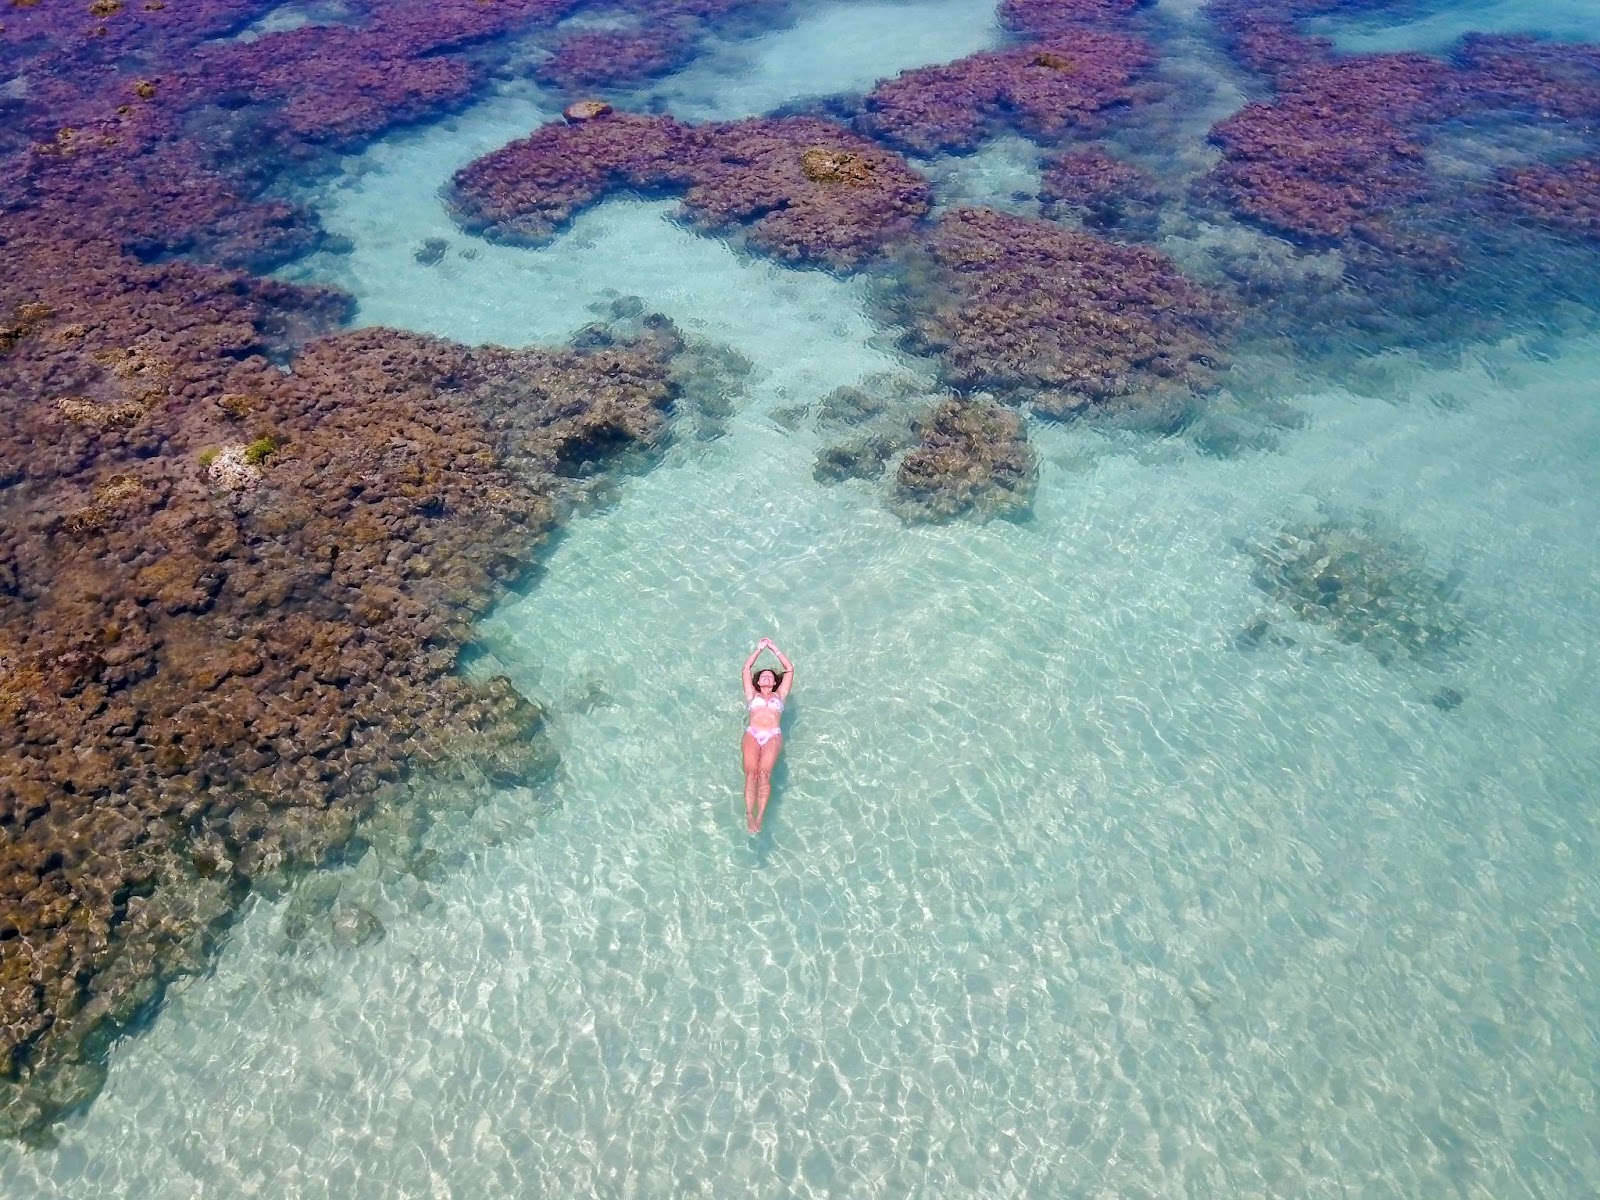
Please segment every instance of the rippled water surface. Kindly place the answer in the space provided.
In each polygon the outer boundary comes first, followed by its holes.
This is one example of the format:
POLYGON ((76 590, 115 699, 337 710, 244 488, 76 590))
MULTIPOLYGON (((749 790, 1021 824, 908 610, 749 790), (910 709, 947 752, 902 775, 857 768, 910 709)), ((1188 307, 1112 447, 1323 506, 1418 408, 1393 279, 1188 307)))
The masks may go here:
MULTIPOLYGON (((1355 391, 1260 368, 1300 424, 1227 458, 1189 437, 1043 424, 1029 427, 1042 475, 1026 521, 907 527, 887 510, 880 485, 817 483, 818 399, 836 386, 922 372, 870 318, 865 283, 782 269, 674 225, 668 203, 603 203, 542 250, 487 246, 452 227, 436 193, 455 167, 554 114, 539 95, 508 92, 448 121, 387 139, 317 196, 326 225, 356 247, 294 269, 353 289, 364 320, 508 344, 564 337, 627 295, 750 365, 724 410, 688 411, 662 460, 570 526, 532 587, 484 621, 482 660, 552 707, 563 759, 549 787, 429 801, 440 812, 419 854, 380 822, 362 859, 250 904, 211 974, 179 984, 150 1028, 116 1048, 106 1092, 47 1149, 0 1149, 0 1192, 9 1197, 943 1196, 1578 1197, 1600 1192, 1600 905, 1594 752, 1600 741, 1600 591, 1597 567, 1600 339, 1486 343, 1450 367, 1391 356, 1355 391), (1468 632, 1460 646, 1419 658, 1345 644, 1256 586, 1252 545, 1327 526, 1371 529, 1416 557, 1468 632), (799 666, 766 832, 745 836, 738 764, 739 660, 769 633, 799 666), (436 266, 412 257, 433 236, 452 243, 436 266)), ((826 56, 834 26, 855 31, 831 79, 841 86, 981 46, 993 19, 986 4, 829 7, 775 38, 826 56), (879 64, 861 56, 902 26, 923 31, 879 64)), ((756 47, 705 111, 757 111, 786 99, 788 56, 756 47)), ((691 73, 659 93, 712 95, 691 73)))

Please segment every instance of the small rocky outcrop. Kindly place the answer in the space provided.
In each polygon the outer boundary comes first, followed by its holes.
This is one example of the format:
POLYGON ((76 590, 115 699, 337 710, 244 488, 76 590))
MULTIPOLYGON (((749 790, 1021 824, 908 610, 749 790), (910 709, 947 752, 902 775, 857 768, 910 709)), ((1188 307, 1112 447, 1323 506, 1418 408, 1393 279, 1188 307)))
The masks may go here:
POLYGON ((938 404, 919 423, 920 440, 902 459, 895 477, 892 508, 910 520, 935 521, 968 514, 984 517, 1016 517, 1028 509, 1037 480, 1037 466, 1019 414, 986 401, 953 397, 938 404))

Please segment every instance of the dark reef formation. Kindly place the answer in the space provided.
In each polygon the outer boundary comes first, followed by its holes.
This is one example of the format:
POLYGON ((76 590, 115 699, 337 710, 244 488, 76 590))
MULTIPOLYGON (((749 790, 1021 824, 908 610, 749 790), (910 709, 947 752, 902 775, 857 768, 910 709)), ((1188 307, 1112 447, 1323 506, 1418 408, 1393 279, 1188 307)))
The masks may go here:
POLYGON ((501 240, 535 243, 546 240, 580 209, 619 189, 682 193, 684 217, 699 230, 738 235, 747 246, 786 262, 848 270, 860 267, 913 230, 930 205, 928 184, 896 155, 836 124, 809 117, 763 118, 695 126, 666 117, 613 113, 576 123, 553 123, 466 166, 455 177, 453 203, 459 220, 470 231, 501 240))
POLYGON ((1088 229, 1120 237, 1149 237, 1155 234, 1165 197, 1158 182, 1140 168, 1095 149, 1056 156, 1045 163, 1040 194, 1044 214, 1054 219, 1069 217, 1077 219, 1088 229))
POLYGON ((29 303, 9 326, 0 384, 10 401, 0 418, 6 520, 0 550, 0 830, 5 850, 0 896, 0 1077, 56 1078, 56 1089, 12 1098, 4 1120, 20 1128, 79 1095, 96 1029, 130 1019, 170 971, 189 966, 242 887, 286 865, 316 863, 343 844, 378 792, 412 766, 466 753, 498 783, 525 782, 545 765, 538 709, 501 682, 478 688, 454 673, 473 620, 533 562, 568 478, 622 445, 655 439, 672 393, 667 371, 678 341, 669 326, 581 350, 472 349, 416 335, 374 330, 313 338, 295 350, 292 375, 263 357, 277 342, 262 329, 325 319, 329 299, 179 264, 139 267, 103 244, 83 243, 70 275, 47 259, 21 259, 29 303), (187 896, 202 877, 215 895, 197 910, 187 896))
POLYGON ((1445 53, 1339 54, 1327 38, 1307 36, 1298 23, 1304 16, 1385 7, 1379 0, 1288 0, 1269 6, 1242 0, 1213 0, 1207 11, 1224 47, 1271 91, 1214 126, 1210 137, 1223 156, 1188 197, 1204 222, 1226 214, 1281 240, 1272 244, 1236 240, 1237 260, 1219 253, 1216 264, 1251 304, 1253 324, 1318 355, 1360 342, 1437 348, 1503 332, 1509 324, 1541 324, 1557 306, 1571 313, 1600 303, 1593 239, 1585 230, 1587 164, 1600 150, 1600 47, 1539 41, 1528 37, 1469 35, 1445 53))
POLYGON ((917 349, 938 356, 948 382, 961 389, 987 388, 1046 415, 1059 416, 1109 402, 1136 403, 1208 386, 1214 379, 1234 317, 1223 300, 1183 276, 1166 256, 1150 248, 1120 244, 1048 222, 970 208, 953 210, 938 221, 925 248, 912 253, 895 307, 917 349))
POLYGON ((867 96, 857 123, 862 130, 904 151, 919 155, 970 150, 998 130, 1014 129, 1043 142, 1099 133, 1113 111, 1135 105, 1149 85, 1141 82, 1155 59, 1148 43, 1128 35, 1079 29, 1014 49, 981 52, 949 64, 910 70, 881 84, 867 96))
POLYGON ((571 92, 582 92, 599 88, 632 86, 679 68, 693 53, 693 41, 677 30, 640 30, 583 30, 563 35, 552 47, 551 55, 535 68, 535 77, 542 83, 571 92))
POLYGON ((214 937, 251 886, 337 855, 386 796, 419 767, 511 785, 541 778, 553 757, 540 708, 501 680, 473 684, 456 670, 475 620, 536 558, 543 538, 618 449, 659 439, 675 389, 676 331, 660 320, 636 321, 628 334, 591 330, 576 349, 475 349, 398 331, 337 332, 352 310, 347 297, 250 276, 319 244, 311 216, 266 192, 285 169, 307 169, 387 128, 459 105, 488 75, 488 39, 560 18, 570 3, 437 0, 350 5, 350 25, 219 41, 275 7, 270 2, 150 3, 83 7, 18 5, 0 14, 0 105, 0 395, 0 958, 0 1134, 32 1134, 95 1092, 107 1041, 150 1006, 173 974, 203 967, 214 937))
MULTIPOLYGON (((1339 641, 1363 646, 1387 664, 1403 654, 1427 662, 1459 645, 1468 634, 1467 622, 1457 595, 1458 578, 1433 572, 1420 549, 1381 528, 1377 522, 1332 516, 1284 527, 1271 538, 1252 547, 1254 583, 1265 593, 1289 607, 1299 619, 1326 627, 1339 641)), ((1252 645, 1267 631, 1260 629, 1252 645)))
POLYGON ((893 509, 911 520, 938 521, 969 513, 986 517, 1015 517, 1027 512, 1037 480, 1037 466, 1018 413, 985 401, 967 398, 951 398, 936 405, 917 421, 918 443, 903 456, 895 476, 893 509))
POLYGON ((1251 105, 1215 128, 1213 138, 1221 146, 1225 160, 1214 176, 1238 210, 1276 229, 1311 239, 1340 239, 1356 231, 1370 233, 1385 216, 1430 194, 1423 148, 1407 134, 1423 119, 1444 115, 1438 102, 1446 90, 1449 67, 1423 55, 1394 55, 1321 63, 1280 79, 1275 103, 1251 105))
POLYGON ((1569 161, 1558 165, 1533 167, 1504 172, 1500 180, 1505 200, 1512 208, 1527 219, 1561 232, 1589 239, 1600 240, 1600 159, 1589 158, 1569 161))
POLYGON ((670 187, 686 188, 692 180, 684 148, 692 137, 692 127, 669 117, 611 112, 574 122, 546 124, 528 136, 479 158, 455 174, 452 202, 458 220, 470 231, 501 241, 535 244, 549 239, 580 210, 616 190, 657 190, 670 187))
POLYGON ((1521 120, 1531 129, 1543 122, 1591 122, 1600 116, 1600 47, 1552 45, 1518 37, 1471 37, 1448 59, 1411 52, 1338 56, 1325 39, 1301 36, 1284 17, 1322 11, 1335 5, 1310 1, 1273 10, 1230 0, 1211 8, 1241 61, 1269 77, 1275 93, 1272 101, 1251 104, 1219 124, 1211 135, 1224 156, 1208 183, 1231 209, 1271 229, 1315 246, 1337 246, 1387 264, 1419 256, 1431 265, 1448 266, 1456 248, 1440 231, 1471 217, 1484 189, 1440 174, 1429 161, 1429 144, 1442 128, 1482 122, 1491 117, 1521 120))
POLYGON ((939 396, 926 378, 885 376, 864 381, 863 386, 842 386, 802 411, 813 413, 819 430, 849 429, 849 436, 823 446, 817 453, 814 477, 823 484, 881 479, 892 464, 894 475, 886 500, 888 507, 908 522, 939 522, 960 516, 1017 518, 1027 513, 1037 479, 1037 467, 1021 415, 980 396, 939 396))

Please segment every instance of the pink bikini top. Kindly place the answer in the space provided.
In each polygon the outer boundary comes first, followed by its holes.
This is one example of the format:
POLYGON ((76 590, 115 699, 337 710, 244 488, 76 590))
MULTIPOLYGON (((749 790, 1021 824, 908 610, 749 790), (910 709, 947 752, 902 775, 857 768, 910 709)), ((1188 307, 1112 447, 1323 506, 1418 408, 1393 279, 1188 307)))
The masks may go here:
POLYGON ((759 708, 768 709, 781 713, 784 707, 784 701, 779 696, 765 697, 758 693, 748 701, 748 709, 752 711, 759 708))

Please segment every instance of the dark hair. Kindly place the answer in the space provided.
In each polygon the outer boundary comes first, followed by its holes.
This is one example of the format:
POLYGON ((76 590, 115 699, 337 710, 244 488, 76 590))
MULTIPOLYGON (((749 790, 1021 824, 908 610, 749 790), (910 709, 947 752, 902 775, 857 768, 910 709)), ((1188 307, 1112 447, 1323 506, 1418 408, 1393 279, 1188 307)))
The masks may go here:
POLYGON ((773 686, 774 690, 781 686, 784 678, 784 672, 770 667, 763 667, 754 671, 751 676, 752 684, 759 692, 760 680, 761 676, 769 673, 774 676, 773 686))

